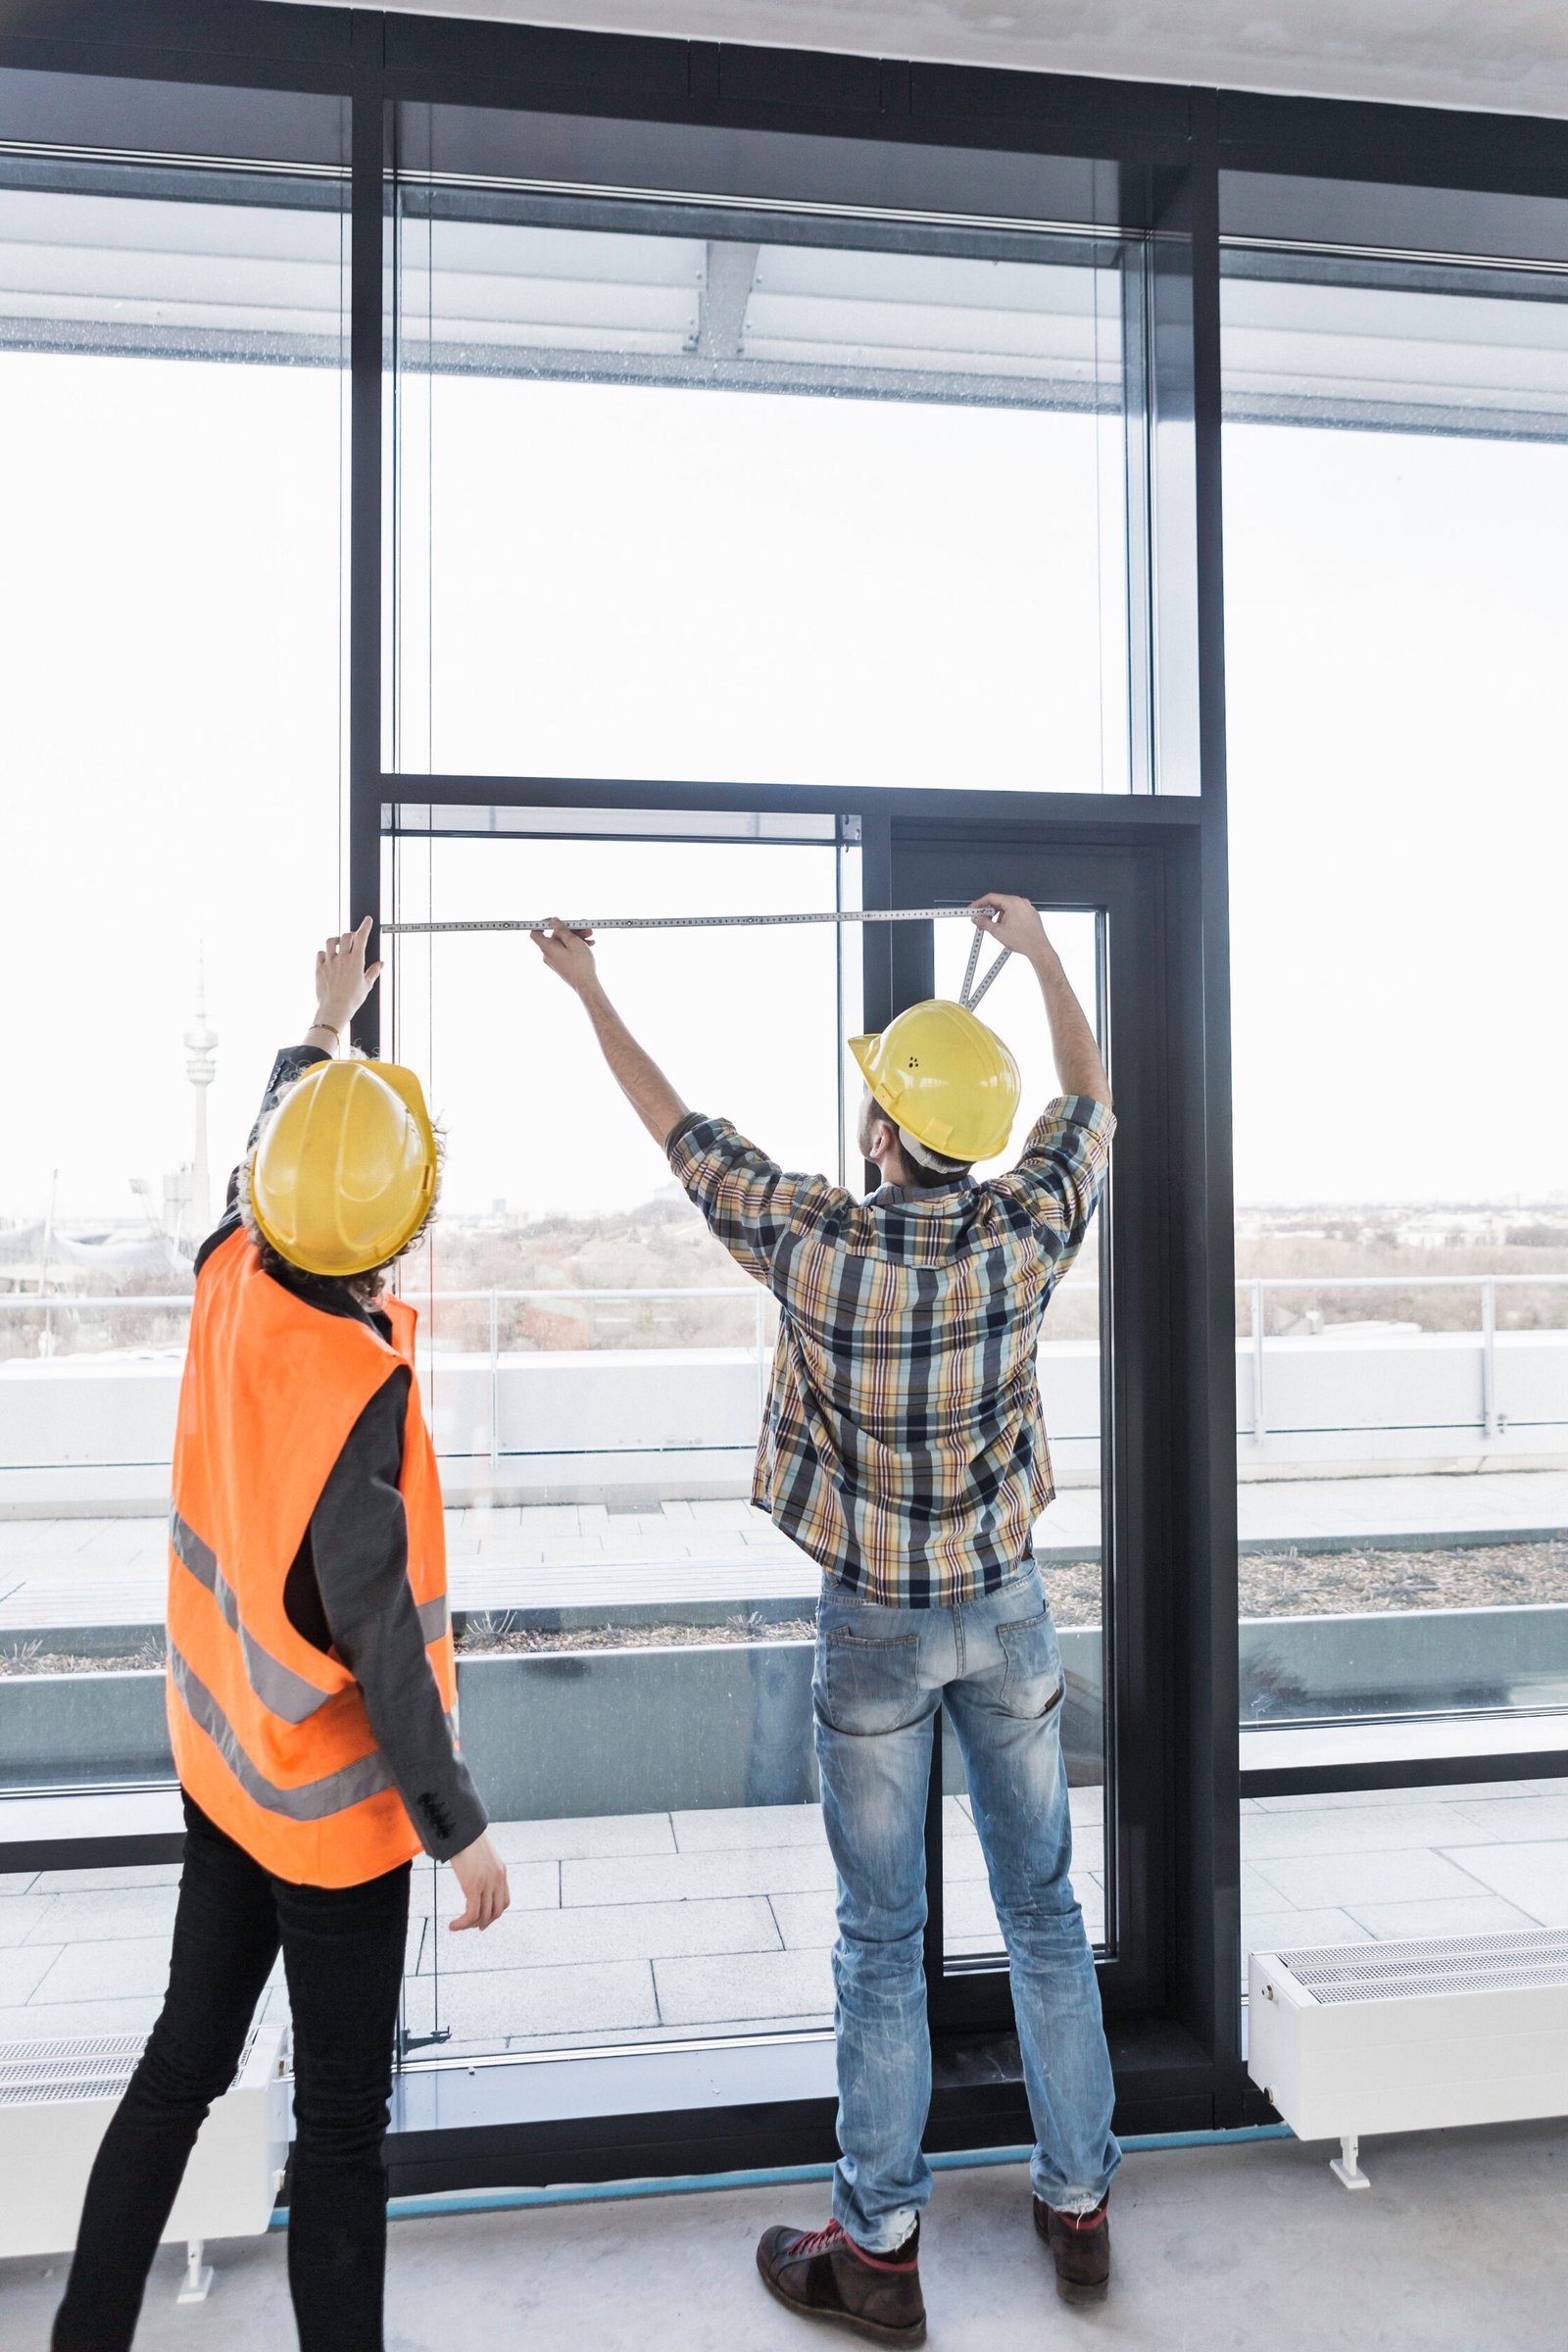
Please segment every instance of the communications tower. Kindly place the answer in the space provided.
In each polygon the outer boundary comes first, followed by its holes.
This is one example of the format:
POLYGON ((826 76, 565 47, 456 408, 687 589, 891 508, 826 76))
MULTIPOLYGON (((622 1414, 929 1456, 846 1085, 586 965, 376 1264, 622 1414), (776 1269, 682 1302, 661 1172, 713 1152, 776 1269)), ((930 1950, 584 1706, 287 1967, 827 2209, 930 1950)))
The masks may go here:
POLYGON ((208 1025, 205 1002, 204 953, 199 950, 198 966, 197 1009, 194 1021, 184 1034, 184 1043, 188 1051, 187 1075, 196 1092, 194 1145, 186 1232, 197 1241, 210 1231, 212 1223, 210 1190, 207 1109, 207 1090, 215 1078, 218 1036, 208 1025))

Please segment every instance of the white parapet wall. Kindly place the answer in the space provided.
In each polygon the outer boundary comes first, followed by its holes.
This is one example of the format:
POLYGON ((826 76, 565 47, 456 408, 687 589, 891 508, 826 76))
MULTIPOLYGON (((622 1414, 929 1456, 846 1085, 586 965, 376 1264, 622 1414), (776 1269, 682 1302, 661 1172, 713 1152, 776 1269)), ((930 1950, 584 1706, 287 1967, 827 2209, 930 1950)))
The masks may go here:
MULTIPOLYGON (((747 1348, 683 1349, 545 1351, 489 1356, 434 1351, 420 1366, 449 1499, 588 1500, 619 1492, 655 1498, 746 1493, 768 1367, 747 1348)), ((1268 1340, 1261 1352, 1262 1416, 1257 1415, 1258 1351, 1246 1339, 1237 1344, 1239 1475, 1248 1479, 1364 1475, 1455 1468, 1568 1467, 1568 1331, 1497 1333, 1490 1372, 1479 1333, 1334 1332, 1314 1336, 1268 1340)), ((157 1513, 165 1507, 181 1358, 172 1351, 14 1359, 0 1364, 0 1516, 157 1513)), ((1058 1485, 1093 1484, 1099 1474, 1101 1368, 1096 1345, 1060 1342, 1041 1348, 1041 1382, 1058 1485)))

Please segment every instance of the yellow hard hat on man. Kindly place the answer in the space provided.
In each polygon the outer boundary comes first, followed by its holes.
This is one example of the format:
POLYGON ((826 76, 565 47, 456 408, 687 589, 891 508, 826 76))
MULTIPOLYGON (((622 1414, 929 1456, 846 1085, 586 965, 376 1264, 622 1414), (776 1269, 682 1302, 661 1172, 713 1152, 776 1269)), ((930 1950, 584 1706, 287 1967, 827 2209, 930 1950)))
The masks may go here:
POLYGON ((420 1232, 434 1204, 438 1159, 434 1134, 417 1076, 398 1064, 339 1058, 315 1064, 283 1095, 262 1130, 250 1167, 250 1201, 256 1224, 265 1240, 288 1262, 310 1273, 340 1278, 368 1272, 395 1257, 420 1232))
POLYGON ((919 1003, 898 1015, 883 1033, 851 1038, 850 1048, 879 1107, 916 1142, 944 1157, 964 1163, 992 1158, 1005 1148, 1022 1093, 1017 1065, 1004 1042, 965 1006, 943 999, 919 1003))

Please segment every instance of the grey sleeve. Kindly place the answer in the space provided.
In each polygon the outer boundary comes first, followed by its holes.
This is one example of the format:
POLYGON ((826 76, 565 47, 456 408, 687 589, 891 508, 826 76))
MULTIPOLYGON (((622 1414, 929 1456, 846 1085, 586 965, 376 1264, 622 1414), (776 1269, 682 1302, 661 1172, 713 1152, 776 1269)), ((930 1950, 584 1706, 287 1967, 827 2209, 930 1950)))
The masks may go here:
POLYGON ((487 1827, 487 1817, 459 1754, 425 1650, 425 1638, 407 1574, 407 1521, 399 1483, 410 1374, 400 1367, 364 1408, 320 1495, 311 1521, 312 1549, 323 1612, 336 1649, 360 1685, 372 1731, 425 1850, 443 1862, 474 1841, 487 1827))
MULTIPOLYGON (((328 1057, 323 1049, 302 1045, 281 1049, 275 1057, 262 1103, 247 1143, 247 1152, 255 1146, 263 1121, 275 1104, 282 1090, 317 1062, 328 1057)), ((197 1272, 208 1256, 237 1230, 242 1222, 238 1202, 240 1169, 237 1165, 230 1173, 225 1194, 225 1212, 218 1227, 207 1238, 196 1255, 197 1272)))
POLYGON ((316 1063, 330 1058, 325 1050, 302 1044, 280 1049, 275 1057, 258 1115, 250 1134, 248 1149, 256 1143, 262 1124, 284 1091, 316 1063))

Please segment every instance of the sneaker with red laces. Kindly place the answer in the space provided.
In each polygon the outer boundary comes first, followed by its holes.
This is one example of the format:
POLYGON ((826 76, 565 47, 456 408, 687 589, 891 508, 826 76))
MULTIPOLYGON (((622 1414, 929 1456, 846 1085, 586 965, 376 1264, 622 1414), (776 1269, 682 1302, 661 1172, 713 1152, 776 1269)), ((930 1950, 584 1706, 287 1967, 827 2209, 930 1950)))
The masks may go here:
POLYGON ((1058 2296, 1071 2305, 1101 2302, 1107 2294, 1110 2272, 1108 2190, 1096 2207, 1083 2215, 1071 2215, 1052 2208, 1037 2196, 1032 2200, 1035 2229, 1049 2246, 1054 2259, 1058 2296))
POLYGON ((806 2233, 778 2226, 765 2230, 757 2248, 757 2263, 763 2282, 778 2301, 804 2316, 828 2322, 876 2343, 918 2346, 926 2341, 926 2318, 918 2274, 919 2224, 897 2251, 886 2255, 864 2252, 835 2221, 822 2230, 806 2233))

